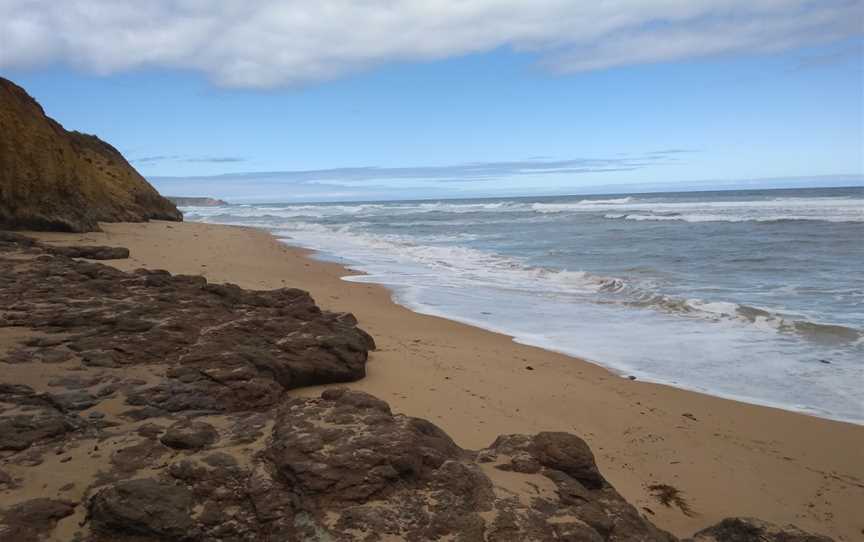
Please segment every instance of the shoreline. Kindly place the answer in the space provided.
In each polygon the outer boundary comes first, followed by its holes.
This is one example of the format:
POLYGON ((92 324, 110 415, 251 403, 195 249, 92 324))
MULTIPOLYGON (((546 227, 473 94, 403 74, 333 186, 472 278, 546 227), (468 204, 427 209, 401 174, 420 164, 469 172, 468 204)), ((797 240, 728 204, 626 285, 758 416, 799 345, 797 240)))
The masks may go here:
POLYGON ((430 308, 413 306, 400 300, 399 291, 385 282, 361 279, 374 276, 362 269, 363 263, 350 260, 335 253, 292 243, 292 237, 279 236, 268 228, 203 222, 192 222, 202 224, 257 229, 269 235, 292 250, 302 251, 310 259, 318 263, 337 265, 344 270, 341 280, 356 284, 370 284, 384 288, 389 294, 392 303, 419 315, 440 318, 507 337, 518 345, 540 349, 604 369, 613 376, 667 387, 759 407, 770 408, 836 422, 845 423, 864 427, 864 413, 858 418, 838 416, 804 405, 800 406, 707 389, 658 377, 642 374, 637 370, 630 370, 559 348, 513 334, 506 329, 482 321, 436 311, 430 308))
MULTIPOLYGON (((344 280, 385 285, 396 302, 418 313, 452 320, 511 336, 518 342, 590 361, 624 376, 753 404, 864 425, 864 406, 855 383, 864 378, 864 367, 858 362, 864 355, 854 310, 854 273, 841 273, 830 293, 818 285, 811 287, 803 266, 791 266, 789 281, 765 267, 765 262, 742 264, 740 271, 724 267, 722 272, 705 256, 715 256, 725 261, 722 250, 689 246, 687 257, 676 257, 669 224, 651 225, 646 234, 639 223, 629 226, 600 219, 586 200, 555 203, 560 208, 551 215, 531 209, 538 204, 486 200, 479 202, 436 202, 432 208, 414 204, 278 205, 243 208, 188 208, 190 219, 209 223, 260 227, 288 243, 315 251, 314 258, 348 267, 353 273, 344 280), (527 233, 538 227, 537 234, 559 223, 561 228, 584 227, 585 252, 581 257, 564 239, 544 240, 535 247, 527 233), (628 260, 625 244, 610 242, 617 234, 656 237, 657 247, 642 247, 635 263, 628 260), (520 225, 511 234, 499 230, 511 213, 520 225)), ((762 238, 761 226, 735 224, 734 234, 722 233, 747 244, 742 236, 768 239, 775 235, 797 235, 798 223, 770 226, 768 237, 762 238)))
POLYGON ((526 347, 537 348, 572 359, 578 362, 593 365, 605 370, 613 376, 625 379, 662 386, 707 396, 765 408, 769 408, 812 417, 819 419, 864 427, 864 417, 857 419, 833 416, 805 407, 797 408, 793 406, 731 394, 700 389, 648 376, 633 376, 632 373, 601 361, 589 358, 547 345, 530 342, 510 333, 504 329, 487 325, 480 321, 412 307, 399 301, 397 292, 383 283, 372 281, 353 281, 352 277, 371 276, 361 270, 352 268, 349 264, 333 260, 324 252, 290 243, 290 238, 279 237, 271 234, 281 243, 293 250, 306 251, 306 256, 314 261, 322 263, 331 263, 342 267, 345 271, 344 281, 359 284, 371 284, 385 288, 391 295, 391 302, 412 312, 420 315, 443 319, 507 337, 515 344, 526 347))
MULTIPOLYGON (((354 312, 363 328, 375 338, 380 348, 370 357, 367 378, 346 386, 375 394, 390 403, 395 411, 430 419, 448 432, 462 446, 475 449, 487 446, 498 434, 562 430, 577 433, 592 446, 602 472, 630 502, 660 527, 683 536, 728 516, 754 516, 781 524, 794 523, 807 530, 830 535, 839 540, 855 540, 864 528, 855 504, 864 501, 864 427, 770 407, 750 404, 641 380, 630 381, 593 362, 514 341, 512 337, 445 318, 418 313, 396 303, 386 286, 342 279, 357 273, 336 263, 317 259, 313 250, 291 246, 261 229, 193 223, 153 223, 145 224, 107 224, 103 233, 73 234, 34 234, 45 241, 126 246, 132 251, 131 259, 105 262, 125 270, 141 267, 166 269, 174 273, 201 274, 214 282, 234 282, 246 288, 270 289, 286 286, 308 290, 323 309, 354 312), (695 515, 659 504, 648 486, 665 483, 681 490, 695 515)), ((304 388, 291 394, 316 397, 321 388, 304 388)))

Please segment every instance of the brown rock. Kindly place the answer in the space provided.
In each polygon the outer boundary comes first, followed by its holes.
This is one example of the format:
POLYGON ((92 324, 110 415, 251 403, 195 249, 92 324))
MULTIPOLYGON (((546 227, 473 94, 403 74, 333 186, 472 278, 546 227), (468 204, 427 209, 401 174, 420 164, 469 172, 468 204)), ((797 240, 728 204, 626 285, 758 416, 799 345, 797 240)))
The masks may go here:
MULTIPOLYGON (((565 433, 501 436, 488 448, 477 452, 460 449, 443 431, 427 421, 392 413, 387 403, 367 394, 343 389, 328 389, 317 399, 288 398, 277 408, 265 449, 240 461, 224 452, 193 452, 177 457, 157 479, 121 481, 100 491, 88 504, 94 528, 92 542, 136 542, 144 540, 380 540, 547 541, 597 542, 631 540, 650 542, 674 542, 676 538, 654 526, 627 503, 599 473, 590 450, 581 438, 565 433)), ((779 529, 751 520, 734 519, 696 534, 696 541, 825 542, 823 537, 801 538, 794 528, 779 529)), ((233 415, 237 423, 252 422, 249 416, 233 415)), ((193 422, 178 422, 176 429, 186 430, 193 422)), ((160 446, 154 440, 136 446, 160 446)), ((253 417, 273 415, 273 410, 253 417)))
POLYGON ((267 453, 281 474, 304 493, 320 495, 328 500, 363 502, 371 495, 384 493, 395 488, 399 480, 409 481, 425 478, 446 461, 459 459, 464 454, 444 432, 428 422, 406 417, 393 417, 386 403, 361 392, 342 390, 328 390, 319 401, 292 401, 280 410, 273 434, 273 442, 267 453), (317 420, 338 425, 327 431, 318 431, 316 424, 317 420), (343 426, 359 423, 359 429, 353 430, 343 426))
POLYGON ((98 533, 110 533, 109 539, 114 540, 113 536, 129 537, 140 536, 166 541, 194 539, 191 509, 193 502, 192 494, 184 487, 152 479, 136 479, 116 483, 98 492, 89 502, 89 511, 94 530, 98 533))
POLYGON ((149 439, 156 439, 164 430, 164 428, 156 424, 148 423, 140 426, 136 431, 138 435, 145 437, 149 439))
POLYGON ((590 489, 602 488, 605 482, 597 468, 593 454, 587 444, 577 436, 567 433, 542 432, 534 437, 530 452, 539 463, 545 467, 561 471, 569 475, 590 489))
MULTIPOLYGON (((159 364, 169 367, 169 377, 149 386, 140 386, 127 392, 128 402, 137 408, 127 414, 137 419, 167 414, 236 411, 267 408, 275 404, 285 390, 310 385, 352 381, 364 377, 368 350, 375 347, 371 337, 357 327, 351 315, 322 312, 307 293, 296 289, 251 292, 232 285, 211 285, 202 277, 174 276, 164 271, 141 270, 130 274, 96 263, 56 255, 24 260, 5 256, 22 250, 45 251, 38 244, 26 247, 13 236, 11 243, 0 243, 0 305, 7 307, 0 326, 19 326, 49 333, 59 331, 68 335, 64 342, 34 341, 16 350, 21 361, 80 359, 87 368, 115 369, 130 365, 159 364)), ((83 389, 80 393, 56 394, 56 405, 65 411, 91 407, 104 396, 83 389)))
POLYGON ((289 399, 279 407, 266 450, 241 463, 226 453, 192 453, 174 462, 163 472, 163 480, 139 480, 117 483, 93 497, 89 507, 96 534, 93 541, 178 540, 181 527, 187 540, 378 540, 384 538, 411 540, 520 541, 570 540, 575 541, 641 540, 670 542, 675 539, 644 520, 598 473, 582 441, 570 435, 544 434, 536 437, 513 435, 499 439, 493 447, 478 453, 462 450, 442 431, 427 421, 393 414, 385 402, 362 392, 331 388, 318 399, 289 399), (533 453, 544 459, 528 472, 511 471, 503 480, 493 465, 514 464, 517 458, 533 458, 533 453), (536 489, 519 498, 512 491, 514 481, 536 489), (596 488, 589 488, 566 472, 546 465, 562 468, 593 481, 596 488), (166 518, 168 508, 181 512, 166 518), (490 463, 479 463, 479 457, 490 458, 490 463))
POLYGON ((166 446, 177 449, 185 449, 196 450, 204 448, 210 445, 218 439, 219 435, 213 426, 207 423, 199 421, 180 421, 170 426, 160 440, 166 446))
POLYGON ((14 480, 11 475, 9 475, 5 470, 0 469, 0 489, 10 488, 14 486, 14 480))
POLYGON ((49 253, 75 258, 82 258, 96 260, 104 260, 125 259, 129 257, 129 250, 124 247, 92 246, 47 246, 46 248, 49 253))
POLYGON ((536 436, 514 435, 499 438, 490 448, 477 453, 460 450, 445 433, 427 421, 392 414, 386 403, 361 392, 329 389, 317 400, 293 400, 280 407, 267 456, 290 487, 303 495, 304 509, 318 511, 308 518, 309 523, 338 540, 361 539, 387 535, 397 539, 426 540, 449 538, 461 540, 572 540, 576 541, 633 540, 672 541, 674 537, 657 529, 641 516, 599 474, 588 446, 574 435, 547 432, 536 436), (490 459, 529 486, 550 488, 528 501, 514 498, 508 482, 482 467, 481 458, 490 459), (524 468, 511 468, 521 463, 524 468))
POLYGON ((95 397, 86 391, 80 390, 74 390, 65 392, 45 395, 46 399, 59 410, 62 412, 79 411, 92 407, 99 403, 100 399, 95 397))
POLYGON ((161 460, 162 456, 169 452, 166 448, 154 440, 150 439, 145 439, 135 444, 116 450, 111 456, 110 460, 116 475, 115 479, 124 478, 135 473, 139 470, 154 466, 154 463, 161 460))
POLYGON ((831 538, 806 532, 792 525, 781 527, 758 519, 737 517, 724 519, 719 523, 696 533, 693 538, 693 542, 832 542, 831 538))
POLYGON ((75 506, 68 502, 44 498, 37 498, 14 505, 7 510, 0 512, 0 534, 4 540, 19 542, 37 541, 45 534, 51 531, 59 520, 71 515, 74 511, 75 506))
POLYGON ((161 196, 123 157, 116 149, 94 136, 66 130, 54 120, 46 116, 40 105, 21 88, 8 80, 0 78, 0 158, 0 228, 53 230, 81 232, 99 230, 98 222, 145 221, 149 219, 182 220, 182 216, 173 204, 161 196))
POLYGON ((42 409, 30 414, 24 414, 0 417, 0 451, 6 450, 17 451, 24 450, 35 443, 52 439, 63 435, 72 430, 73 426, 64 416, 55 411, 48 409, 42 409))
POLYGON ((35 239, 22 235, 6 231, 0 231, 0 243, 7 246, 30 247, 38 243, 35 239))

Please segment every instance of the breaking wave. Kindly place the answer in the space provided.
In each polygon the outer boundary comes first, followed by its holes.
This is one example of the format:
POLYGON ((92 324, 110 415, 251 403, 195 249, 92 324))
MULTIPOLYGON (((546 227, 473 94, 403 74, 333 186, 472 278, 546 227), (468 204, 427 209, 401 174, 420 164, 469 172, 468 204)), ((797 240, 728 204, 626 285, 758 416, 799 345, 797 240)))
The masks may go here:
POLYGON ((680 214, 674 213, 660 214, 632 213, 609 213, 603 215, 605 219, 620 219, 638 221, 677 221, 694 223, 703 222, 767 222, 802 221, 845 222, 864 222, 864 213, 854 213, 839 213, 831 215, 798 215, 772 214, 757 216, 746 216, 727 214, 680 214))
POLYGON ((806 339, 826 343, 856 342, 864 339, 864 331, 836 324, 811 321, 800 315, 783 313, 744 304, 679 297, 661 293, 644 284, 634 283, 621 278, 611 277, 580 271, 553 269, 528 265, 524 260, 463 246, 424 244, 453 240, 449 237, 429 236, 375 235, 353 231, 351 224, 336 227, 303 223, 275 233, 308 246, 343 254, 354 254, 361 259, 383 255, 394 264, 411 267, 413 275, 409 280, 423 281, 418 276, 427 273, 434 275, 437 281, 446 281, 449 285, 470 288, 481 285, 501 290, 552 296, 569 296, 576 302, 614 304, 626 307, 658 311, 666 314, 715 322, 733 321, 780 333, 794 334, 806 339))
POLYGON ((602 213, 602 218, 638 221, 708 222, 767 222, 792 221, 864 222, 864 198, 783 198, 728 201, 665 201, 660 198, 640 198, 629 196, 609 199, 581 199, 564 202, 529 202, 521 200, 484 201, 480 202, 456 201, 372 203, 269 205, 233 205, 225 207, 183 207, 189 219, 220 219, 230 215, 236 217, 297 218, 316 219, 347 216, 364 217, 458 214, 482 215, 508 213, 522 213, 540 215, 565 215, 575 213, 602 213))
POLYGON ((864 289, 858 268, 864 251, 860 242, 864 217, 864 190, 828 191, 788 191, 789 198, 756 192, 518 199, 309 204, 301 203, 184 208, 188 220, 267 228, 291 244, 306 247, 361 272, 348 280, 378 283, 390 287, 395 300, 413 310, 469 323, 514 336, 520 342, 591 359, 612 369, 647 380, 848 420, 864 421, 864 403, 855 384, 864 376, 864 289))

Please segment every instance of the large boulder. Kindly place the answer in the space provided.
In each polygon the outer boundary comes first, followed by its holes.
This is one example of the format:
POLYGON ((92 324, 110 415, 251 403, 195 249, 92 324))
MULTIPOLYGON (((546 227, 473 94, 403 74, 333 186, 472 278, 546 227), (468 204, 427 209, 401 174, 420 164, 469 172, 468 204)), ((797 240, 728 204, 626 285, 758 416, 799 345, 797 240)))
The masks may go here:
POLYGON ((361 392, 336 389, 325 391, 318 401, 295 400, 283 407, 277 416, 269 456, 283 477, 305 494, 320 496, 323 500, 345 503, 364 503, 373 495, 382 498, 399 487, 427 480, 448 461, 458 461, 466 455, 444 432, 429 422, 414 418, 393 415, 385 402, 361 392), (321 430, 321 424, 329 425, 329 430, 321 430))
POLYGON ((218 439, 218 433, 214 427, 206 422, 198 421, 183 420, 172 424, 161 438, 162 444, 171 448, 185 450, 198 450, 207 447, 218 439))
POLYGON ((59 438, 74 428, 68 419, 55 410, 47 408, 42 408, 31 412, 7 416, 0 418, 0 451, 18 451, 25 450, 34 443, 59 438))
POLYGON ((109 532, 113 535, 127 537, 146 536, 156 540, 182 540, 194 538, 191 531, 194 525, 191 514, 193 502, 192 493, 184 487, 152 479, 136 479, 119 482, 98 492, 91 500, 90 507, 94 531, 99 532, 109 532))
POLYGON ((173 203, 162 197, 124 158, 114 147, 94 136, 65 130, 61 125, 46 115, 42 108, 25 90, 0 76, 0 200, 0 228, 71 231, 78 232, 99 230, 98 222, 136 222, 158 219, 180 221, 182 216, 173 203))
POLYGON ((37 443, 58 440, 76 429, 78 425, 75 418, 66 415, 50 394, 37 394, 31 387, 21 384, 7 384, 0 382, 0 405, 14 406, 15 408, 6 409, 0 408, 0 452, 9 451, 15 452, 25 450, 37 443))
POLYGON ((40 497, 28 500, 14 505, 5 510, 0 510, 0 540, 20 542, 26 542, 40 540, 53 529, 58 521, 72 514, 75 508, 74 504, 64 501, 40 497))

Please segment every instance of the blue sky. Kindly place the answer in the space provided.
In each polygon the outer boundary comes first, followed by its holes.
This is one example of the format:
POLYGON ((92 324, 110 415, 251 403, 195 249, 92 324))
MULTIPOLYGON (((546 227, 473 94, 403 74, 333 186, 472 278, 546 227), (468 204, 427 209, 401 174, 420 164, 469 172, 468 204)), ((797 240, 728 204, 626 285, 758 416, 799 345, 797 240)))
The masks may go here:
POLYGON ((337 10, 302 37, 284 42, 303 8, 284 10, 249 28, 254 38, 269 30, 277 37, 251 51, 187 22, 219 20, 220 12, 196 12, 195 3, 162 1, 150 16, 165 32, 131 21, 126 42, 102 29, 132 16, 126 12, 92 15, 97 3, 69 1, 74 16, 48 21, 50 6, 15 10, 14 1, 0 5, 0 26, 0 35, 13 36, 0 56, 0 73, 26 88, 52 116, 69 128, 96 134, 113 144, 165 194, 222 196, 235 200, 330 200, 549 194, 740 186, 771 186, 864 184, 862 2, 718 1, 716 10, 670 9, 688 2, 632 3, 629 25, 615 26, 620 17, 608 13, 608 28, 600 32, 561 2, 538 2, 535 10, 510 16, 496 8, 513 3, 476 1, 476 9, 461 19, 451 9, 433 13, 414 1, 414 9, 356 13, 334 0, 329 3, 358 17, 421 27, 407 38, 373 43, 370 36, 340 47, 331 43, 333 32, 355 34, 337 10), (28 47, 48 23, 62 26, 63 44, 28 47), (187 42, 200 32, 206 48, 222 51, 216 59, 204 62, 201 44, 187 42), (563 19, 557 31, 538 24, 563 19), (450 41, 426 33, 449 31, 450 41), (516 22, 537 19, 527 30, 516 22))

